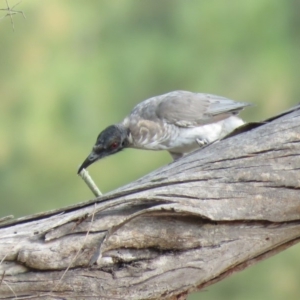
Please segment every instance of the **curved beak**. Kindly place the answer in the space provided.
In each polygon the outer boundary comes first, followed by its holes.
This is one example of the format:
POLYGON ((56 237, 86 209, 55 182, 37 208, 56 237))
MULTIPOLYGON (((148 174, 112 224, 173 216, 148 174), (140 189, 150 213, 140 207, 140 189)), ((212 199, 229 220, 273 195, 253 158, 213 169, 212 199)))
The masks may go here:
POLYGON ((99 159, 101 158, 101 156, 92 151, 90 154, 84 161, 79 168, 77 174, 79 174, 82 170, 87 168, 87 167, 95 162, 99 159))

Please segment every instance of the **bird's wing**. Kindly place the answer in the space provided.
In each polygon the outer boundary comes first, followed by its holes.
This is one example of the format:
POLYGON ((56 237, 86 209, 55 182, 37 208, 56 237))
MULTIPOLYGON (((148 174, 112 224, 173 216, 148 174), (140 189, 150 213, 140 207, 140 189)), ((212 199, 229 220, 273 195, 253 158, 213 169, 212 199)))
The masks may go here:
POLYGON ((208 124, 222 120, 237 114, 245 107, 251 105, 248 103, 237 102, 222 97, 209 94, 195 93, 184 91, 176 91, 164 95, 158 96, 162 98, 157 103, 155 111, 158 118, 168 123, 183 127, 193 127, 208 124))

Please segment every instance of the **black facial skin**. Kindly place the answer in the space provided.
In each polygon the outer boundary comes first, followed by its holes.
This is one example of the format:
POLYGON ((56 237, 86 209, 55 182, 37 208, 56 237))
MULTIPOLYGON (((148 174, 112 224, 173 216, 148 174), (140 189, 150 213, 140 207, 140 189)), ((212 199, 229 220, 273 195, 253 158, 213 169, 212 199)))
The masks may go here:
POLYGON ((98 160, 110 155, 118 152, 128 146, 127 130, 119 126, 111 125, 101 132, 98 136, 95 145, 92 150, 90 154, 82 164, 78 170, 78 174, 84 169, 98 160))

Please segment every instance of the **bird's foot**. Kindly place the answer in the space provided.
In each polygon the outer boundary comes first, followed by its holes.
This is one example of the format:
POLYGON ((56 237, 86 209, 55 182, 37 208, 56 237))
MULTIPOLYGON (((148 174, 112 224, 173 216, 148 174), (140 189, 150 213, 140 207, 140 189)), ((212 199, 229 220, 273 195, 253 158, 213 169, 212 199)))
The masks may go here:
POLYGON ((207 139, 203 139, 197 138, 196 141, 197 143, 201 148, 209 144, 209 141, 207 139))

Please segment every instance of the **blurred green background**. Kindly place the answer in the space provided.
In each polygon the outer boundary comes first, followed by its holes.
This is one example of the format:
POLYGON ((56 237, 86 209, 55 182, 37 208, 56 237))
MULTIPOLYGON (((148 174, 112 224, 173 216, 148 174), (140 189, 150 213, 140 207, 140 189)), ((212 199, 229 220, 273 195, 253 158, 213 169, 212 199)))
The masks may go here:
MULTIPOLYGON (((0 217, 11 214, 21 216, 64 206, 91 199, 91 193, 76 174, 77 167, 89 153, 99 132, 107 126, 121 120, 135 104, 149 97, 178 89, 218 94, 235 100, 253 102, 256 106, 245 111, 242 116, 247 120, 260 120, 273 115, 296 104, 300 97, 299 73, 300 61, 300 2, 290 0, 212 1, 149 0, 93 1, 25 0, 14 9, 25 11, 26 20, 20 15, 14 15, 15 33, 8 17, 0 20, 0 176, 0 217)), ((296 246, 281 254, 190 297, 189 300, 290 299, 300 299, 300 247, 296 246)), ((90 172, 102 191, 107 192, 130 182, 171 161, 168 153, 127 150, 91 166, 90 172)), ((0 8, 6 8, 5 0, 0 0, 0 8)), ((10 6, 18 2, 10 0, 10 6)))

